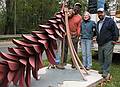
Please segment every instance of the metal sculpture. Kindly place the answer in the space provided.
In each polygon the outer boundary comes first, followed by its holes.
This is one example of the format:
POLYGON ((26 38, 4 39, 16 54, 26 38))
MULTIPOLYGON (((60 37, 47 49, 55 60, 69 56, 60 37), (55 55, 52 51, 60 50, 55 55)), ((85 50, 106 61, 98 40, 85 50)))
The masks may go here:
POLYGON ((0 83, 0 87, 8 87, 8 85, 11 81, 12 82, 16 85, 17 85, 19 81, 19 87, 24 87, 24 78, 27 87, 30 87, 31 76, 31 72, 32 70, 32 74, 35 79, 38 80, 38 77, 37 72, 40 68, 44 67, 42 59, 42 55, 43 51, 45 51, 49 62, 54 65, 55 65, 55 56, 53 50, 57 47, 54 47, 56 43, 57 38, 61 38, 62 39, 65 32, 62 26, 62 22, 63 14, 64 13, 60 12, 55 15, 55 18, 50 19, 47 23, 46 25, 39 25, 40 29, 39 31, 33 31, 31 35, 22 35, 23 39, 24 40, 17 40, 13 39, 13 43, 18 47, 12 48, 8 48, 8 51, 11 53, 9 54, 1 52, 0 55, 5 61, 1 61, 0 64, 0 83))
POLYGON ((54 49, 56 49, 56 42, 57 38, 60 38, 62 40, 64 37, 65 32, 64 27, 65 25, 66 23, 67 34, 69 42, 69 46, 72 56, 73 61, 83 78, 83 80, 85 80, 84 76, 81 72, 79 65, 80 62, 80 64, 84 69, 87 74, 88 74, 78 57, 75 51, 70 37, 68 29, 69 29, 68 25, 67 10, 63 11, 64 8, 63 8, 66 3, 64 3, 61 11, 55 14, 56 15, 49 20, 47 22, 45 25, 39 25, 39 31, 32 31, 31 35, 22 35, 23 39, 24 40, 17 40, 13 39, 12 42, 17 46, 13 48, 8 48, 8 51, 11 53, 9 54, 1 52, 0 55, 4 60, 5 61, 0 61, 0 87, 8 87, 11 82, 13 82, 14 85, 19 85, 19 87, 24 87, 26 83, 26 87, 30 87, 31 79, 31 74, 37 80, 39 79, 37 73, 40 68, 44 67, 44 65, 42 59, 42 55, 43 51, 45 51, 48 59, 49 63, 55 65, 55 58, 54 49), (64 21, 62 20, 65 20, 65 24, 64 25, 64 21))

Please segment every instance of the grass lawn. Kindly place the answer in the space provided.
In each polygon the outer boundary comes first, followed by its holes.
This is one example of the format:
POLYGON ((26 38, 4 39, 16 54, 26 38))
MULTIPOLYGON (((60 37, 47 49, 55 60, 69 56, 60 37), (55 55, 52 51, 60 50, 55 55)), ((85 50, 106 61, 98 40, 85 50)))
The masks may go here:
MULTIPOLYGON (((112 63, 111 69, 110 72, 112 75, 112 80, 105 85, 104 87, 120 87, 120 64, 118 64, 112 63)), ((93 59, 93 69, 98 70, 99 70, 100 67, 98 61, 93 59)), ((119 61, 120 61, 120 60, 119 59, 119 61)))
MULTIPOLYGON (((113 57, 113 62, 110 69, 110 73, 112 74, 112 80, 105 85, 104 87, 120 87, 120 54, 114 54, 113 57)), ((99 63, 97 59, 93 59, 93 69, 98 70, 100 69, 99 63)), ((95 54, 93 51, 93 56, 95 54)))

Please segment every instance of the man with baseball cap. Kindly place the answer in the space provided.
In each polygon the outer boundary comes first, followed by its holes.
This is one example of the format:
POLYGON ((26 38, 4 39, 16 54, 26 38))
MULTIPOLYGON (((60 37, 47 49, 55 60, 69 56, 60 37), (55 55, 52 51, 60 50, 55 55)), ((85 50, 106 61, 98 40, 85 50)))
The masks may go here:
MULTIPOLYGON (((79 14, 81 6, 81 4, 79 3, 75 3, 74 6, 75 7, 71 10, 73 10, 72 14, 73 12, 72 16, 69 16, 69 18, 68 22, 70 31, 71 37, 74 47, 77 53, 78 43, 78 42, 80 34, 80 29, 81 31, 80 27, 82 19, 81 15, 79 14)), ((65 43, 63 43, 64 45, 64 52, 63 65, 62 63, 63 67, 66 65, 67 61, 68 47, 67 36, 65 36, 65 43)), ((71 58, 72 66, 70 67, 75 68, 75 64, 74 66, 73 62, 71 58)), ((58 67, 56 68, 63 69, 62 67, 58 67)))
POLYGON ((96 33, 97 37, 96 39, 98 44, 98 56, 101 67, 101 70, 98 72, 103 75, 101 76, 106 79, 109 79, 110 77, 111 76, 109 70, 110 72, 110 66, 112 62, 112 55, 114 46, 113 42, 118 40, 119 35, 118 26, 117 28, 116 24, 112 18, 108 17, 106 17, 105 13, 104 8, 99 8, 97 11, 98 16, 99 20, 97 23, 96 33))
POLYGON ((74 4, 74 8, 76 6, 79 6, 81 8, 82 7, 80 3, 78 3, 78 2, 74 4))
POLYGON ((101 12, 99 11, 103 12, 104 10, 104 8, 99 8, 97 11, 97 12, 101 12))

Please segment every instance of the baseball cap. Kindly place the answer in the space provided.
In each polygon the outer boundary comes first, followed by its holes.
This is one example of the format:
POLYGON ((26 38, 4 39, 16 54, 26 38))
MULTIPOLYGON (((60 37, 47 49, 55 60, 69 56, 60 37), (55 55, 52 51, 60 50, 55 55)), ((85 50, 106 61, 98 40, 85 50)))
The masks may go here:
POLYGON ((74 6, 79 6, 81 8, 82 7, 80 3, 75 3, 74 6))
POLYGON ((98 7, 97 12, 103 12, 104 10, 104 8, 99 8, 98 7))

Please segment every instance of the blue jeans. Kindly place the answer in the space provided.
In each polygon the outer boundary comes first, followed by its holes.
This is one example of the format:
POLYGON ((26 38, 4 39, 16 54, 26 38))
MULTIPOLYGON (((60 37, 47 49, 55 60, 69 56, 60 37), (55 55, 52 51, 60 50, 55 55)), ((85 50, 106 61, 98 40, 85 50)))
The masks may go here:
POLYGON ((61 41, 59 39, 55 42, 57 43, 57 48, 58 49, 54 50, 56 59, 56 64, 59 64, 61 60, 61 41))
POLYGON ((112 64, 112 57, 114 45, 113 46, 112 41, 109 41, 109 42, 105 44, 102 46, 98 46, 98 56, 101 67, 101 70, 105 76, 106 75, 109 73, 111 62, 112 64))
POLYGON ((82 58, 84 67, 89 68, 93 67, 92 66, 92 53, 91 52, 92 40, 86 39, 81 39, 81 44, 82 54, 82 58))

